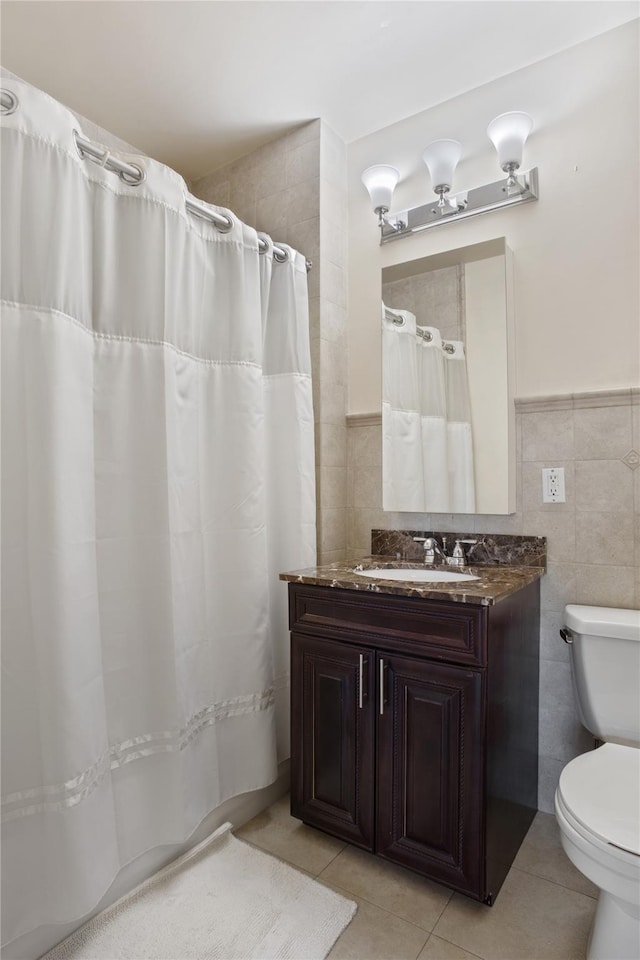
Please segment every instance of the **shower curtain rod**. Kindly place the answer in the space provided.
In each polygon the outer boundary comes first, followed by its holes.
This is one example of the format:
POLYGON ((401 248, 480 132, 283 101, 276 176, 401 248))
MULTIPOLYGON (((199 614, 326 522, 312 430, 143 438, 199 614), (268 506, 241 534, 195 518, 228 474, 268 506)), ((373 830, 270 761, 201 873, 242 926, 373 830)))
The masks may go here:
POLYGON ((396 311, 391 308, 385 307, 385 319, 390 320, 397 326, 403 326, 405 323, 404 317, 400 313, 396 311))
MULTIPOLYGON (((391 320, 395 326, 405 326, 405 319, 400 312, 396 311, 391 308, 385 307, 385 320, 391 320)), ((432 333, 421 326, 417 325, 416 330, 416 336, 426 342, 430 342, 434 339, 432 333)), ((443 351, 449 354, 455 354, 455 347, 449 342, 442 340, 441 346, 443 351)))
MULTIPOLYGON (((88 156, 109 171, 116 172, 124 182, 133 185, 141 183, 145 178, 144 170, 136 164, 127 163, 112 155, 109 150, 100 146, 81 136, 74 130, 76 146, 81 157, 88 156)), ((227 232, 233 228, 233 220, 228 216, 216 213, 196 200, 187 198, 185 204, 188 211, 199 218, 213 223, 222 232, 227 232)), ((284 262, 289 258, 286 251, 274 243, 273 248, 274 259, 279 262, 284 262)), ((267 241, 258 236, 259 253, 266 253, 270 247, 267 241)), ((312 263, 309 259, 305 259, 307 273, 312 269, 312 263)))
MULTIPOLYGON (((433 334, 429 331, 417 325, 416 332, 416 337, 417 337, 428 343, 433 341, 433 334)), ((441 342, 441 349, 445 352, 449 354, 455 353, 455 347, 447 341, 443 340, 441 342)))
MULTIPOLYGON (((82 160, 87 156, 109 171, 116 172, 124 182, 133 185, 140 184, 145 178, 144 168, 136 164, 128 164, 111 155, 110 151, 81 136, 75 129, 73 133, 77 150, 82 160)), ((233 228, 233 220, 229 217, 216 213, 203 204, 187 198, 186 209, 192 214, 215 224, 220 231, 227 232, 233 228)), ((2 88, 0 92, 0 114, 5 115, 13 113, 19 106, 19 99, 12 91, 2 88)), ((287 251, 273 243, 274 260, 284 263, 288 258, 287 251)), ((269 248, 267 241, 258 236, 259 253, 266 253, 269 248)), ((312 262, 305 258, 307 273, 312 269, 312 262)))

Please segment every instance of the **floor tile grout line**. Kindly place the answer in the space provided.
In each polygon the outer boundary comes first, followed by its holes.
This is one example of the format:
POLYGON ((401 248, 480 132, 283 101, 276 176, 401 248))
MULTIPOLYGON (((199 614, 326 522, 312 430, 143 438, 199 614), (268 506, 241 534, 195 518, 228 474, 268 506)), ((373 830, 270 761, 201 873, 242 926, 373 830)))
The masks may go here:
POLYGON ((445 911, 452 901, 456 891, 450 890, 450 894, 448 898, 436 920, 434 924, 433 930, 434 930, 442 916, 445 911))
MULTIPOLYGON (((418 874, 414 873, 401 865, 402 864, 392 864, 396 867, 400 867, 400 869, 404 870, 414 878, 423 879, 428 883, 432 883, 441 888, 443 892, 448 892, 448 898, 437 917, 434 923, 434 928, 457 891, 435 881, 422 877, 418 874)), ((359 848, 354 848, 351 844, 345 842, 343 848, 323 870, 318 876, 318 879, 324 871, 326 869, 333 863, 336 858, 346 850, 359 848)), ((405 918, 383 907, 379 907, 386 912, 403 920, 405 920, 405 918)), ((360 898, 375 906, 379 906, 380 905, 368 900, 365 896, 360 898)), ((352 892, 351 892, 351 896, 361 896, 352 892)), ((385 861, 391 865, 392 861, 385 861)), ((406 920, 406 922, 412 923, 412 921, 406 920)), ((420 930, 425 928, 419 927, 420 930)), ((362 851, 366 853, 370 851, 362 851)), ((413 925, 417 926, 419 925, 415 924, 413 925)))
POLYGON ((425 942, 419 949, 414 959, 412 960, 418 960, 418 959, 428 943, 431 937, 431 934, 429 933, 425 942))
MULTIPOLYGON (((357 894, 340 885, 332 881, 330 888, 338 888, 340 892, 352 898, 356 898, 385 913, 408 924, 426 935, 428 939, 432 934, 434 930, 427 930, 409 919, 383 907, 379 904, 358 893, 357 894)), ((422 950, 426 944, 426 940, 421 948, 422 950)), ((317 879, 321 880, 321 875, 317 879)))
POLYGON ((600 893, 590 894, 566 885, 557 880, 531 870, 526 869, 514 863, 511 869, 515 869, 530 876, 547 881, 569 892, 575 893, 589 898, 593 900, 597 900, 600 893))
POLYGON ((343 850, 339 851, 326 865, 322 867, 319 873, 315 873, 296 862, 288 859, 283 855, 275 851, 271 848, 262 845, 258 842, 254 840, 250 840, 245 837, 240 836, 236 838, 249 844, 259 850, 272 856, 276 859, 313 879, 317 879, 320 875, 343 850))
POLYGON ((480 955, 466 949, 446 938, 441 936, 433 931, 429 936, 429 940, 434 937, 454 947, 458 950, 463 950, 470 957, 474 958, 474 960, 490 960, 490 958, 484 958, 480 955))
POLYGON ((347 848, 350 844, 345 843, 342 847, 332 858, 321 870, 316 876, 319 877, 347 848))

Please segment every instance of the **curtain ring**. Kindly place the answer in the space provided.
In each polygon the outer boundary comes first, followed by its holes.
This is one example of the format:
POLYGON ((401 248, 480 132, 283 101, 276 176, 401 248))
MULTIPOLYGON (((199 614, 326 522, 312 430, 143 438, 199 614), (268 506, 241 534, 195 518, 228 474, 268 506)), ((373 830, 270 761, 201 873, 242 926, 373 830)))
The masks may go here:
POLYGON ((391 321, 394 326, 398 327, 402 327, 406 325, 406 320, 404 316, 389 309, 388 311, 385 311, 384 319, 387 321, 391 321))
POLYGON ((262 232, 258 232, 258 251, 260 255, 264 255, 271 252, 273 247, 273 242, 270 236, 266 233, 262 232))
POLYGON ((17 96, 12 92, 3 88, 0 88, 0 113, 5 116, 12 114, 18 108, 19 104, 17 96))
MULTIPOLYGON (((129 165, 139 172, 137 178, 125 171, 120 171, 119 174, 120 179, 125 183, 132 186, 140 185, 146 178, 146 174, 143 168, 139 164, 131 163, 129 165)), ((107 157, 110 155, 107 152, 107 157)))
POLYGON ((274 260, 280 263, 285 263, 290 259, 288 250, 284 249, 279 249, 274 246, 273 255, 274 260))
POLYGON ((215 225, 218 231, 222 233, 227 233, 231 231, 234 226, 234 222, 231 216, 224 214, 218 215, 223 218, 227 223, 221 223, 217 220, 215 221, 215 225))

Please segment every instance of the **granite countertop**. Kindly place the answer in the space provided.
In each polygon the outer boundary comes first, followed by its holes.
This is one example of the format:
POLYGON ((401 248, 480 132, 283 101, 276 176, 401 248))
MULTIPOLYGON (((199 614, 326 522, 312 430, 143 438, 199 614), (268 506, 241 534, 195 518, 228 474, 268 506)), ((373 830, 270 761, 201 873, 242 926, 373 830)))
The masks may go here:
POLYGON ((289 582, 358 591, 363 591, 434 600, 443 600, 480 605, 492 605, 513 594, 523 587, 540 579, 546 570, 541 566, 518 566, 470 564, 461 569, 454 566, 441 566, 427 567, 421 562, 398 561, 386 556, 368 556, 280 574, 280 579, 289 582), (400 581, 388 581, 366 577, 366 570, 375 568, 427 569, 470 573, 481 579, 471 581, 417 583, 408 580, 400 581), (353 572, 356 567, 362 567, 360 573, 353 572))

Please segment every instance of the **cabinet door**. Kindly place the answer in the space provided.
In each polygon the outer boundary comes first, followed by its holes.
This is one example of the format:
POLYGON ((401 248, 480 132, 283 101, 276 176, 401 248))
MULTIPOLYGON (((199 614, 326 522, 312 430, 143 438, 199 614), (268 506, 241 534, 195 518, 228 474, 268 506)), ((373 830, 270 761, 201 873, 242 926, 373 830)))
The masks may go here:
POLYGON ((379 654, 376 666, 379 683, 378 732, 377 851, 380 855, 481 899, 485 898, 484 879, 482 724, 482 676, 480 672, 400 656, 379 654))
POLYGON ((291 751, 291 810, 293 815, 334 835, 368 849, 373 849, 374 789, 374 653, 353 645, 294 634, 291 647, 292 734, 291 751))

